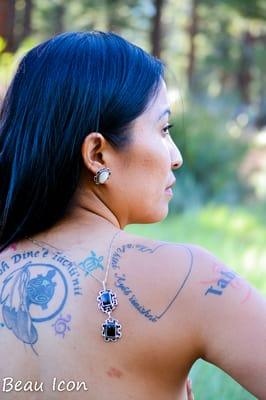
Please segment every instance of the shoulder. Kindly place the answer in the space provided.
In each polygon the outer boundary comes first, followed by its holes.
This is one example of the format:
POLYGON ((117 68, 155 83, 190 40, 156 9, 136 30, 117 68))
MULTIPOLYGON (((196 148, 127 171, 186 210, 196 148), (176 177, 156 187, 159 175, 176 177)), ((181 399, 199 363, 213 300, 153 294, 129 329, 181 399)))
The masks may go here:
POLYGON ((166 272, 174 272, 174 270, 181 269, 182 266, 186 267, 191 273, 195 257, 201 257, 201 251, 204 255, 204 249, 199 248, 199 247, 184 243, 177 243, 151 239, 132 234, 125 232, 120 239, 118 244, 113 252, 113 262, 120 258, 122 259, 124 255, 129 257, 134 261, 138 260, 153 265, 153 269, 163 270, 166 272))
POLYGON ((112 260, 112 267, 116 270, 123 269, 124 266, 130 263, 136 277, 141 275, 145 284, 152 280, 154 286, 160 290, 160 295, 168 297, 169 293, 175 294, 175 304, 185 301, 187 307, 198 297, 197 301, 200 301, 200 297, 204 296, 208 288, 207 281, 213 280, 213 271, 218 268, 222 268, 222 263, 212 254, 208 250, 196 245, 188 243, 179 243, 156 240, 126 233, 120 239, 118 246, 114 249, 112 260), (158 283, 157 287, 154 282, 158 283))
POLYGON ((156 315, 156 321, 162 328, 164 333, 167 332, 167 340, 171 341, 172 351, 178 350, 180 355, 180 343, 183 343, 184 351, 191 356, 191 361, 201 357, 203 353, 203 347, 199 328, 202 322, 206 317, 204 310, 205 293, 208 289, 209 281, 213 280, 212 269, 217 259, 209 251, 199 246, 187 243, 168 242, 150 239, 125 233, 120 239, 118 246, 114 251, 112 265, 118 278, 115 284, 122 290, 138 294, 139 303, 146 306, 146 309, 157 310, 151 314, 156 315))
MULTIPOLYGON (((123 239, 125 246, 129 245, 130 249, 130 261, 134 264, 136 273, 142 272, 143 277, 147 283, 152 275, 153 286, 160 291, 160 296, 169 297, 169 293, 174 294, 170 314, 175 317, 173 314, 178 310, 179 314, 181 309, 185 309, 189 314, 194 323, 194 328, 201 327, 204 335, 206 335, 206 329, 205 322, 207 313, 213 319, 212 322, 215 326, 215 319, 219 310, 225 314, 230 308, 232 304, 246 304, 249 300, 254 290, 249 283, 229 266, 208 250, 200 246, 188 243, 179 243, 159 241, 126 234, 123 239), (155 282, 158 283, 156 287, 155 282)), ((117 256, 123 266, 123 256, 117 256)), ((120 248, 121 253, 124 254, 124 248, 120 248)))
POLYGON ((130 253, 133 259, 138 254, 146 255, 145 260, 151 259, 157 266, 162 265, 164 269, 168 268, 169 271, 180 270, 184 267, 188 270, 191 277, 197 275, 205 274, 211 271, 214 264, 221 263, 214 254, 202 247, 194 244, 156 240, 140 236, 125 232, 120 240, 119 244, 114 252, 114 257, 120 254, 130 253))

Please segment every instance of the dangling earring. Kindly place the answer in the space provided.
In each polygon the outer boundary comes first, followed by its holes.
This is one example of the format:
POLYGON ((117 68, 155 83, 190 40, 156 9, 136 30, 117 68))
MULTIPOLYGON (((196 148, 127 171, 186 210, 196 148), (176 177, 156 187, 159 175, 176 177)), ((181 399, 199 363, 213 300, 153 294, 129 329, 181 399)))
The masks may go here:
POLYGON ((94 180, 96 184, 104 184, 109 178, 111 174, 111 170, 108 168, 104 167, 104 168, 99 169, 94 177, 94 180))

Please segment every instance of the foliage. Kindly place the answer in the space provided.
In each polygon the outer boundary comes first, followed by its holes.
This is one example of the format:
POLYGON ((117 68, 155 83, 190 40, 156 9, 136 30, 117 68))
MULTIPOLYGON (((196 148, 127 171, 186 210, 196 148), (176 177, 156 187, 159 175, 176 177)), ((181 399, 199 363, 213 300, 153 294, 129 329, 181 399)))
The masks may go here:
POLYGON ((38 42, 33 37, 29 37, 22 42, 20 46, 15 53, 5 52, 4 50, 6 45, 4 40, 0 36, 0 100, 9 84, 14 73, 18 65, 20 60, 26 52, 34 46, 38 42))
POLYGON ((197 104, 192 104, 187 106, 188 111, 183 117, 179 117, 174 120, 174 127, 171 132, 175 142, 180 149, 184 159, 184 163, 181 169, 176 172, 177 183, 175 189, 175 196, 171 208, 172 211, 181 211, 188 208, 200 206, 208 201, 220 203, 225 202, 235 204, 239 202, 248 192, 247 184, 242 179, 239 173, 239 166, 248 148, 247 144, 239 138, 236 139, 229 134, 228 129, 221 117, 211 113, 206 109, 197 104))
MULTIPOLYGON (((251 19, 266 20, 266 8, 265 1, 263 0, 245 0, 247 1, 239 0, 226 0, 222 1, 227 5, 229 10, 235 9, 238 13, 249 19, 251 19)), ((217 4, 219 4, 221 0, 205 0, 208 5, 217 4)))
POLYGON ((193 366, 191 370, 190 375, 192 379, 192 385, 194 394, 196 399, 213 400, 213 399, 226 400, 256 400, 256 398, 248 392, 228 375, 218 368, 202 360, 198 360, 193 366))

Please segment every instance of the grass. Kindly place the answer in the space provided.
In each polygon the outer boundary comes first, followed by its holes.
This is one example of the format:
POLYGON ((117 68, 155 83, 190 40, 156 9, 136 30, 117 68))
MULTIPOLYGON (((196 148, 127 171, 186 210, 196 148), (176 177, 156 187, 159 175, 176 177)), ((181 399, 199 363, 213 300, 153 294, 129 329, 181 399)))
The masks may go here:
MULTIPOLYGON (((248 280, 266 296, 266 276, 263 268, 266 263, 266 251, 265 240, 266 234, 264 214, 258 210, 241 208, 230 209, 225 206, 219 206, 209 205, 204 208, 185 213, 181 215, 169 215, 167 219, 157 224, 145 225, 132 225, 127 227, 127 231, 151 238, 175 242, 182 242, 198 244, 206 248, 216 255, 233 269, 248 280)), ((218 368, 199 359, 191 369, 190 375, 193 381, 193 391, 196 399, 205 400, 250 400, 255 398, 229 376, 218 368)))

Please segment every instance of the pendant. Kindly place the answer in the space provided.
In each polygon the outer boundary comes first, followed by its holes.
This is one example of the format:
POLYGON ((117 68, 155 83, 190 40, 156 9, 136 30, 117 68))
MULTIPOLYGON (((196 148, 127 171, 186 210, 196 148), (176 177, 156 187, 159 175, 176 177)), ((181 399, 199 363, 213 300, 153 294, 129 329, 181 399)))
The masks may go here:
POLYGON ((107 342, 112 341, 116 341, 121 338, 122 335, 121 330, 121 326, 118 321, 109 317, 102 325, 102 336, 103 336, 105 341, 107 342))
POLYGON ((106 313, 113 311, 116 307, 118 303, 117 297, 115 293, 113 293, 110 289, 106 289, 99 292, 99 296, 97 298, 98 304, 98 308, 102 311, 106 313))

